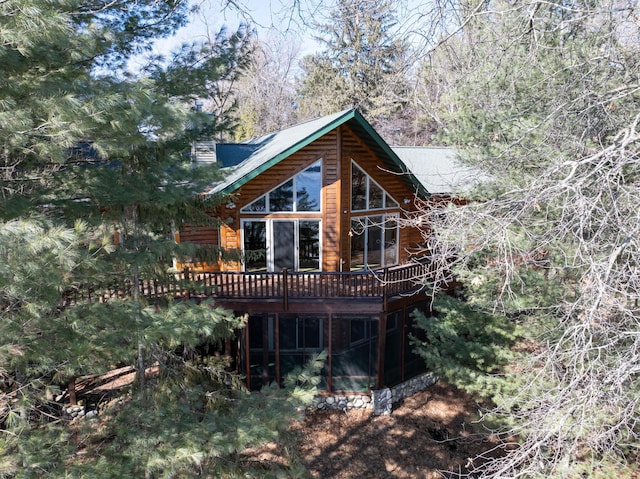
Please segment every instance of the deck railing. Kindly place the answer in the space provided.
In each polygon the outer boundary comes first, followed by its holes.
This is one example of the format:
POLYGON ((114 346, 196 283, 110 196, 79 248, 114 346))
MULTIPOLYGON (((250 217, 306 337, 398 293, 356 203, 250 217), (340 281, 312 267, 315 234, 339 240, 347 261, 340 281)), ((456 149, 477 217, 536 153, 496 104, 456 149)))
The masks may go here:
MULTIPOLYGON (((177 274, 173 274, 162 280, 140 280, 139 289, 140 295, 150 299, 168 296, 183 297, 204 297, 225 300, 268 300, 279 299, 285 302, 304 298, 323 299, 354 298, 385 299, 409 293, 419 288, 426 278, 430 276, 430 265, 416 262, 401 266, 367 271, 349 272, 298 272, 285 270, 279 272, 195 272, 187 269, 177 274)), ((132 297, 134 289, 130 281, 115 285, 98 287, 82 287, 65 292, 64 304, 70 304, 82 301, 101 302, 116 298, 132 297)))

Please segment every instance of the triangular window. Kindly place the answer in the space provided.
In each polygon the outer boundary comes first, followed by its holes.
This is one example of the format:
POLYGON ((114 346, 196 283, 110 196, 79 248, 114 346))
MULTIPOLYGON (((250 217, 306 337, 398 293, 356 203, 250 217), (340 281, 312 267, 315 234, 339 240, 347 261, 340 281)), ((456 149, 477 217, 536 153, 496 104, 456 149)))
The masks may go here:
POLYGON ((375 210, 393 208, 398 208, 399 204, 379 185, 354 162, 352 162, 351 179, 351 211, 360 211, 375 210))
POLYGON ((257 212, 271 213, 286 212, 317 212, 321 211, 321 196, 322 178, 321 165, 322 161, 319 160, 301 172, 286 181, 241 209, 242 212, 254 213, 257 212))

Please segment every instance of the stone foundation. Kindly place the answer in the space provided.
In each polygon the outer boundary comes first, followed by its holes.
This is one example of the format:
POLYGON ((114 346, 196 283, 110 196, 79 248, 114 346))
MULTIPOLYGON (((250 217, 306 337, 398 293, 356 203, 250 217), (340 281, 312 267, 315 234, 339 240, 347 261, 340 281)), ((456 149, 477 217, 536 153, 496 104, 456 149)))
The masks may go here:
POLYGON ((391 388, 386 388, 371 391, 371 394, 351 395, 334 395, 316 396, 312 408, 321 409, 337 409, 345 411, 352 409, 373 409, 374 415, 387 415, 391 413, 393 404, 402 400, 407 397, 432 385, 436 382, 437 378, 432 373, 424 373, 391 388))
POLYGON ((334 395, 316 396, 312 408, 321 409, 339 409, 344 411, 352 409, 371 409, 373 406, 371 396, 367 394, 358 395, 354 394, 355 395, 334 395))

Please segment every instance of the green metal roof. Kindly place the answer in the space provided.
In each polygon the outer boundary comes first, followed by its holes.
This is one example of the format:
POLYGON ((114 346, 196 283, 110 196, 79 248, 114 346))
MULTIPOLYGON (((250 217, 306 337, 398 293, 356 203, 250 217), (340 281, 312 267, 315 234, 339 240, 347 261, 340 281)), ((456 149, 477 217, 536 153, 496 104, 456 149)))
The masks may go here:
POLYGON ((231 193, 276 164, 343 124, 348 124, 382 160, 387 168, 399 174, 410 187, 426 197, 429 193, 426 188, 412 173, 394 151, 380 136, 356 109, 350 109, 309 121, 241 143, 217 145, 218 160, 228 174, 222 182, 212 187, 208 193, 231 193))
POLYGON ((394 151, 415 176, 431 194, 448 194, 467 191, 480 182, 489 179, 486 175, 477 169, 463 164, 458 158, 458 154, 453 147, 410 147, 393 147, 394 151))

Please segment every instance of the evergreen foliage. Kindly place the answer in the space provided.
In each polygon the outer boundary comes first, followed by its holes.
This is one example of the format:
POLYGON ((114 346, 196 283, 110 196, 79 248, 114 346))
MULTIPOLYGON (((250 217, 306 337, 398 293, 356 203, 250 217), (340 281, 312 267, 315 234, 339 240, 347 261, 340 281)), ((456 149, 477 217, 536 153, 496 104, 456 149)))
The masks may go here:
POLYGON ((221 251, 174 243, 172 232, 183 220, 195 224, 216 224, 205 212, 224 199, 199 196, 219 176, 215 169, 194 168, 188 156, 190 141, 229 128, 227 103, 213 115, 194 110, 193 99, 220 99, 246 66, 251 37, 244 28, 230 36, 224 31, 211 42, 183 46, 168 62, 157 58, 136 75, 127 69, 131 55, 144 53, 152 42, 184 24, 187 6, 182 1, 10 0, 0 3, 0 70, 0 244, 0 475, 4 477, 152 477, 237 476, 254 468, 252 460, 239 460, 244 449, 275 437, 314 388, 308 381, 303 390, 275 391, 258 398, 243 392, 238 378, 226 372, 228 364, 218 361, 203 362, 195 352, 201 344, 215 345, 231 338, 244 321, 208 302, 154 300, 146 296, 142 281, 162 280, 172 274, 172 260, 220 257, 221 251), (122 365, 136 366, 137 382, 117 404, 83 427, 63 419, 58 399, 75 377, 100 373, 122 365), (66 293, 91 288, 97 296, 106 285, 127 289, 129 294, 99 302, 70 302, 66 293), (89 453, 80 460, 83 447, 89 453))
POLYGON ((434 259, 464 283, 471 316, 486 310, 519 320, 525 339, 518 344, 519 358, 504 370, 512 387, 494 396, 497 405, 496 416, 520 446, 474 470, 479 477, 604 477, 630 473, 638 455, 638 343, 637 339, 638 297, 638 130, 638 44, 637 7, 628 2, 535 2, 531 6, 493 0, 471 9, 457 9, 461 21, 440 53, 450 63, 453 87, 443 99, 448 141, 461 147, 462 159, 486 171, 493 180, 475 197, 481 201, 442 210, 424 210, 435 223, 433 233, 426 235, 434 259))
POLYGON ((418 354, 425 360, 427 369, 446 381, 473 394, 479 398, 491 399, 502 390, 510 386, 504 382, 504 369, 513 359, 513 354, 508 347, 514 344, 518 336, 516 324, 503 316, 481 311, 460 300, 447 295, 440 295, 433 301, 433 315, 428 316, 417 310, 414 314, 416 326, 425 332, 421 338, 412 337, 412 344, 418 354))
POLYGON ((267 442, 280 439, 296 412, 308 404, 313 396, 324 361, 319 357, 310 362, 308 367, 288 377, 286 388, 269 388, 254 394, 243 391, 234 384, 238 377, 223 372, 211 361, 199 364, 168 355, 164 357, 151 397, 133 396, 125 398, 102 413, 98 422, 87 421, 70 428, 67 424, 50 424, 45 428, 21 431, 20 441, 0 442, 0 449, 5 448, 8 453, 0 473, 19 478, 41 477, 44 471, 54 477, 84 477, 109 478, 135 477, 164 478, 211 477, 306 477, 304 468, 293 455, 275 463, 255 459, 250 451, 267 442))
POLYGON ((396 138, 397 130, 407 127, 403 123, 403 110, 407 105, 407 84, 405 80, 408 68, 407 62, 408 46, 396 33, 394 29, 398 23, 392 1, 349 0, 337 3, 330 12, 328 22, 316 25, 320 33, 317 39, 325 46, 325 50, 303 58, 301 65, 303 73, 299 83, 299 115, 303 117, 321 116, 349 108, 358 108, 372 123, 390 144, 401 144, 396 138))

